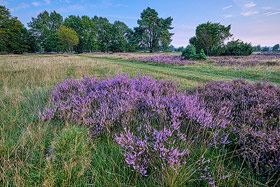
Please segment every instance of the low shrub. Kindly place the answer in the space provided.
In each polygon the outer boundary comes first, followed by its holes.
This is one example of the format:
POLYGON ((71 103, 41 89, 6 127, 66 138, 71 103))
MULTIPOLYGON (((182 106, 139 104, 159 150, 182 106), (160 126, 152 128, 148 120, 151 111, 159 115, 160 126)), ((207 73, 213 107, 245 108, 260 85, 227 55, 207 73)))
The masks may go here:
POLYGON ((101 80, 85 77, 80 80, 69 79, 57 85, 51 96, 50 105, 40 116, 42 120, 60 119, 69 121, 89 128, 89 133, 95 137, 105 133, 114 139, 117 135, 116 141, 122 146, 126 162, 142 175, 147 175, 152 168, 171 168, 176 172, 179 167, 184 164, 184 159, 188 152, 184 137, 190 140, 206 140, 208 148, 223 146, 241 156, 257 170, 263 176, 270 176, 280 168, 280 128, 279 124, 280 104, 280 88, 266 83, 249 83, 243 80, 236 80, 232 82, 212 82, 196 89, 190 94, 182 93, 176 84, 170 81, 156 80, 149 77, 141 76, 130 79, 129 76, 119 76, 112 79, 101 80))
POLYGON ((245 43, 239 40, 235 40, 235 41, 228 42, 224 48, 224 53, 223 51, 222 55, 227 56, 248 56, 252 54, 254 50, 254 47, 249 43, 245 43))
POLYGON ((191 60, 206 60, 207 58, 202 48, 199 54, 196 53, 196 49, 194 45, 189 45, 182 51, 182 55, 180 55, 186 59, 191 60))
POLYGON ((222 123, 216 125, 217 128, 225 129, 226 132, 234 138, 230 140, 234 146, 238 145, 238 152, 258 170, 264 174, 270 175, 277 170, 279 170, 280 162, 280 138, 279 134, 280 130, 279 120, 280 116, 280 89, 267 83, 249 83, 243 80, 236 80, 232 82, 212 82, 207 84, 203 87, 198 88, 196 94, 199 101, 204 103, 207 110, 211 112, 213 118, 222 123))

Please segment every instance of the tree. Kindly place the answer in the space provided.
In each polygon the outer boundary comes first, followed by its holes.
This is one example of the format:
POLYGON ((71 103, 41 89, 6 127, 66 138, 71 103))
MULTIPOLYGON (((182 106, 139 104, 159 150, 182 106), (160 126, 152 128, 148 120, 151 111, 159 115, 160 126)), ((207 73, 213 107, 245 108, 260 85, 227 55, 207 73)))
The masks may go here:
POLYGON ((97 27, 93 20, 92 20, 87 16, 81 16, 83 17, 77 16, 72 15, 65 19, 64 24, 65 26, 73 29, 77 34, 79 38, 79 43, 75 48, 76 51, 80 53, 83 52, 91 52, 97 50, 96 36, 97 32, 97 27))
POLYGON ((177 52, 182 52, 184 49, 184 47, 182 46, 177 48, 174 50, 177 52))
POLYGON ((100 17, 94 16, 93 20, 97 27, 98 32, 97 33, 97 38, 98 50, 102 51, 103 52, 108 52, 112 48, 113 34, 113 26, 109 21, 107 18, 100 17))
POLYGON ((111 51, 115 52, 119 51, 117 52, 129 51, 130 46, 129 43, 129 35, 131 31, 126 24, 120 21, 115 21, 113 25, 112 40, 113 38, 112 42, 111 51))
POLYGON ((32 21, 28 23, 28 25, 31 29, 30 30, 35 37, 39 45, 42 49, 44 51, 50 52, 51 51, 57 51, 57 46, 59 46, 59 42, 57 34, 57 32, 62 25, 63 23, 63 17, 59 14, 54 11, 49 14, 46 10, 37 16, 37 18, 32 18, 32 21))
POLYGON ((195 45, 195 46, 198 52, 202 49, 206 52, 207 55, 214 55, 216 52, 218 48, 223 47, 224 41, 232 36, 231 32, 230 34, 231 25, 226 26, 222 25, 219 23, 214 23, 208 22, 204 24, 200 24, 196 29, 196 36, 191 38, 190 40, 190 44, 195 45))
POLYGON ((264 47, 263 47, 261 51, 265 52, 270 51, 270 48, 266 46, 264 47))
POLYGON ((27 30, 24 26, 17 18, 12 16, 7 8, 3 6, 0 6, 0 52, 3 53, 19 53, 28 52, 30 49, 30 44, 28 39, 32 40, 30 33, 27 30))
POLYGON ((277 44, 273 46, 272 51, 278 51, 280 47, 280 45, 278 44, 277 44))
POLYGON ((261 46, 259 45, 255 46, 254 47, 254 51, 257 52, 261 51, 261 46))
POLYGON ((74 46, 75 46, 79 43, 79 39, 76 32, 73 29, 65 27, 66 26, 61 26, 58 32, 58 35, 60 43, 70 52, 72 51, 73 47, 74 46))
POLYGON ((148 7, 148 8, 144 10, 141 14, 141 19, 136 22, 139 24, 139 27, 135 28, 135 32, 138 36, 137 37, 139 41, 139 46, 145 47, 149 48, 150 52, 155 52, 153 51, 158 50, 161 48, 167 50, 169 45, 171 42, 171 36, 174 34, 169 32, 169 30, 173 29, 173 27, 171 27, 173 19, 169 17, 165 19, 161 18, 158 17, 158 13, 155 10, 148 7))

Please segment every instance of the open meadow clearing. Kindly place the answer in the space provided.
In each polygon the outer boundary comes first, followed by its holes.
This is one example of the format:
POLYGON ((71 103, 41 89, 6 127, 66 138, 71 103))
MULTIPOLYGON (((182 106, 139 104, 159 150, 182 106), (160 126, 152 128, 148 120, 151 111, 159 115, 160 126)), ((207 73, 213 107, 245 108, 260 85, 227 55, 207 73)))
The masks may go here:
MULTIPOLYGON (((279 112, 280 56, 218 57, 210 57, 205 61, 195 61, 195 63, 175 65, 140 60, 150 54, 132 53, 97 54, 61 55, 10 55, 0 56, 0 185, 9 186, 173 186, 279 186, 279 158, 273 158, 279 156, 279 136, 275 138, 279 129, 279 112), (254 105, 251 109, 239 108, 244 114, 234 113, 233 107, 230 115, 242 115, 241 122, 235 119, 229 122, 237 125, 255 124, 259 123, 278 127, 274 129, 267 128, 266 132, 276 133, 275 137, 272 133, 268 143, 258 144, 257 139, 250 139, 251 143, 241 143, 233 132, 243 133, 252 131, 259 134, 259 130, 251 130, 252 126, 245 126, 246 130, 235 129, 235 130, 226 129, 224 134, 219 134, 222 130, 209 130, 204 119, 200 119, 200 115, 212 114, 207 103, 198 106, 188 94, 199 93, 198 97, 203 98, 205 92, 209 98, 220 94, 224 90, 237 86, 234 96, 245 90, 242 96, 245 101, 240 106, 248 107, 254 105), (97 120, 91 123, 86 115, 89 108, 94 108, 95 114, 104 110, 104 116, 96 116, 102 123, 97 120), (245 83, 237 81, 225 88, 217 83, 211 84, 204 90, 203 86, 212 81, 230 82, 236 79, 244 79, 245 83), (148 142, 151 147, 141 147, 146 140, 140 139, 144 134, 137 135, 137 128, 143 128, 147 137, 151 137, 148 142), (177 123, 182 125, 184 133, 178 131, 174 139, 172 128, 167 125, 177 123), (142 103, 143 108, 136 111, 131 103, 136 103, 149 100, 148 104, 142 103), (155 136, 177 147, 176 149, 167 145, 163 146, 164 142, 152 142, 155 136), (254 104, 256 90, 262 90, 260 103, 254 104), (175 103, 183 108, 174 108, 180 116, 173 121, 175 114, 170 109, 175 103), (85 95, 89 98, 79 110, 78 106, 85 95), (161 152, 163 148, 172 152, 166 158, 161 152), (272 149, 261 152, 265 145, 276 146, 272 149), (141 159, 133 160, 132 154, 140 155, 141 159), (262 109, 263 113, 259 115, 250 113, 262 109), (115 110, 125 110, 125 113, 115 114, 115 110), (194 102, 189 106, 180 105, 185 102, 194 102), (261 149, 252 154, 248 149, 261 149), (246 96, 253 103, 246 105, 246 96), (102 89, 108 90, 101 99, 102 89), (72 116, 71 112, 79 113, 79 117, 72 116), (152 127, 156 129, 150 132, 144 130, 152 127), (266 103, 265 109, 257 107, 266 103), (95 124, 102 124, 98 131, 95 124), (224 143, 213 143, 213 139, 224 143), (150 93, 154 94, 154 98, 149 98, 150 93), (120 130, 125 123, 125 131, 120 130), (253 156, 259 154, 263 156, 257 158, 253 156), (180 84, 174 86, 170 81, 180 84), (216 94, 210 92, 217 88, 216 94), (133 152, 130 147, 137 146, 133 152), (204 128, 197 128, 199 123, 204 128), (145 106, 152 108, 146 111, 145 106), (265 117, 267 111, 269 111, 269 116, 265 117), (169 111, 173 117, 169 119, 169 111), (182 139, 182 143, 174 143, 182 139), (97 100, 91 101, 90 96, 97 100), (197 111, 192 111, 192 105, 197 111), (251 114, 255 119, 249 119, 251 114), (261 85, 254 84, 262 81, 261 85), (147 91, 140 91, 146 87, 147 91), (199 85, 201 89, 195 90, 199 85), (112 103, 103 107, 108 102, 112 103)), ((226 119, 218 118, 213 112, 211 124, 226 119)), ((177 56, 177 53, 153 54, 153 56, 177 56)), ((227 99, 221 99, 214 102, 212 107, 218 106, 227 99)))

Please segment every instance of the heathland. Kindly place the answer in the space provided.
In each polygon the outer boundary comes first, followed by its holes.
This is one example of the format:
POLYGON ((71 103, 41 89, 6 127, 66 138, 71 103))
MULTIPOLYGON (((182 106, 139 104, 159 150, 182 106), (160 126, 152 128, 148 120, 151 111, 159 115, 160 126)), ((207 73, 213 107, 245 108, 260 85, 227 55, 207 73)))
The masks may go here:
MULTIPOLYGON (((244 57, 210 57, 205 61, 186 61, 181 63, 175 53, 159 53, 155 54, 139 53, 94 53, 96 54, 62 55, 0 55, 0 185, 9 186, 110 186, 244 186, 268 186, 279 185, 279 160, 273 158, 279 154, 279 137, 271 135, 268 142, 265 136, 261 140, 266 143, 253 142, 258 140, 253 134, 247 135, 251 131, 260 136, 252 124, 271 125, 271 120, 278 128, 274 129, 266 128, 267 132, 278 133, 280 119, 272 115, 279 106, 274 101, 279 103, 280 63, 280 55, 255 55, 244 57), (228 115, 235 115, 234 123, 239 127, 233 130, 229 128, 225 133, 218 136, 211 134, 204 119, 189 121, 183 120, 182 107, 186 112, 189 106, 183 106, 176 112, 182 115, 176 122, 191 127, 186 130, 195 134, 186 133, 184 138, 173 138, 171 130, 174 126, 168 126, 146 133, 146 138, 142 139, 133 128, 122 131, 119 125, 116 130, 112 124, 113 117, 133 125, 138 124, 145 130, 169 123, 168 112, 159 105, 160 111, 146 110, 144 106, 154 107, 158 104, 171 107, 171 103, 193 101, 187 96, 199 91, 198 98, 204 98, 203 91, 214 99, 211 89, 217 89, 217 96, 222 91, 230 90, 231 86, 236 87, 235 98, 245 100, 241 105, 248 107, 255 106, 250 109, 239 108, 247 115, 232 111, 228 115), (66 112, 81 112, 70 109, 64 110, 63 107, 68 107, 66 102, 77 103, 86 93, 95 98, 96 105, 89 105, 97 112, 104 110, 107 116, 104 123, 96 121, 92 124, 80 116, 74 117, 66 112), (117 107, 130 107, 129 112, 140 116, 115 115, 110 108, 104 109, 102 103, 116 101, 116 109, 129 110, 117 107), (234 132, 245 133, 244 129, 237 129, 245 124, 236 120, 238 115, 242 115, 248 128, 245 135, 251 142, 235 140, 237 136, 234 132), (136 111, 130 103, 142 101, 141 97, 156 104, 142 103, 143 108, 136 111), (61 100, 69 85, 78 94, 69 99, 70 93, 65 95, 65 103, 61 100), (149 93, 139 91, 137 85, 146 86, 148 90, 152 90, 154 97, 149 100, 149 93), (264 97, 260 101, 269 101, 270 103, 255 103, 256 92, 264 97), (99 98, 98 88, 103 86, 107 93, 103 98, 99 98), (57 111, 39 115, 46 110, 46 107, 56 107, 57 111), (153 138, 149 139, 149 147, 141 147, 149 136, 158 138, 155 143, 153 138), (135 151, 135 159, 129 146, 134 146, 147 152, 135 151), (257 108, 270 113, 269 117, 257 113, 257 108), (156 115, 165 115, 167 121, 158 121, 156 115), (161 137, 172 137, 172 141, 168 138, 165 143, 158 142, 161 137), (95 124, 110 124, 111 126, 102 126, 97 132, 95 124), (261 151, 263 145, 276 146, 268 150, 261 151), (85 91, 83 85, 88 85, 92 92, 85 91), (177 146, 178 150, 168 147, 168 143, 177 146), (115 91, 124 95, 116 99, 115 91), (220 143, 213 143, 213 137, 219 139, 220 143), (232 84, 224 87, 217 82, 223 81, 223 85, 232 84), (115 83, 125 86, 115 88, 115 83), (176 143, 181 139, 187 139, 182 143, 176 143), (257 149, 253 153, 245 149, 257 149), (258 153, 267 158, 256 157, 258 153), (251 103, 246 105, 246 97, 251 103), (170 154, 165 159, 163 153, 170 154), (129 93, 130 87, 135 95, 129 93), (89 77, 79 82, 85 76, 89 77), (262 121, 257 121, 261 115, 262 121), (250 115, 256 118, 251 120, 250 115), (129 102, 123 100, 130 98, 129 102)), ((215 106, 226 100, 226 95, 221 100, 212 101, 215 106)), ((199 113, 203 110, 193 103, 199 113)), ((188 114, 187 118, 193 115, 188 114)))

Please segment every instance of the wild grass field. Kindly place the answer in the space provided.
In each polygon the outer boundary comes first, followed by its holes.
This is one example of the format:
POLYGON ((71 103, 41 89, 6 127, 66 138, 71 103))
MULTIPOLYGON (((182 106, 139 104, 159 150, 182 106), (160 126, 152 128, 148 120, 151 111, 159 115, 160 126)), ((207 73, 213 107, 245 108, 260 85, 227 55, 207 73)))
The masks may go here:
POLYGON ((235 79, 244 79, 250 83, 259 82, 266 82, 279 87, 280 79, 280 57, 266 57, 262 59, 255 57, 235 59, 227 57, 209 58, 208 60, 180 66, 147 62, 129 58, 140 56, 142 54, 89 54, 71 55, 67 57, 63 55, 8 55, 0 56, 0 186, 7 186, 278 186, 280 183, 276 174, 265 178, 243 159, 231 151, 227 151, 219 147, 208 149, 207 140, 202 138, 198 144, 188 143, 188 151, 192 153, 187 157, 186 164, 179 168, 176 174, 172 169, 159 172, 152 168, 148 176, 142 176, 126 163, 122 148, 111 136, 104 134, 94 139, 85 125, 80 125, 72 121, 58 119, 42 121, 37 114, 50 104, 50 95, 57 83, 69 78, 80 79, 84 76, 94 76, 100 79, 113 78, 118 75, 128 74, 132 78, 140 75, 146 75, 158 80, 171 80, 179 84, 179 89, 183 91, 202 86, 211 81, 224 81, 229 82, 235 79), (206 163, 208 159, 212 161, 206 163))

